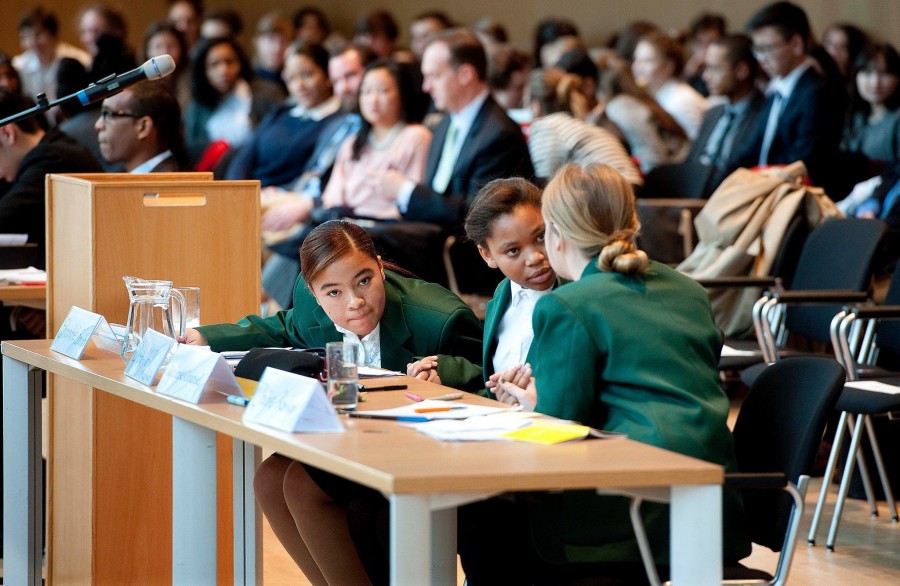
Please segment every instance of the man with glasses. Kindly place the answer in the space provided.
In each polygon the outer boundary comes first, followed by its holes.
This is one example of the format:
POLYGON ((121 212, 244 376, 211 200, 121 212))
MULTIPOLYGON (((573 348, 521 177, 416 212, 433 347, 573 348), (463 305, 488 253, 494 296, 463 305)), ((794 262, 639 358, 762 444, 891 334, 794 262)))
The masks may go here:
POLYGON ((181 133, 181 109, 175 96, 163 81, 148 81, 133 86, 104 100, 100 114, 95 125, 101 154, 108 163, 121 163, 128 173, 174 172, 188 169, 181 133))
POLYGON ((806 165, 813 183, 829 190, 841 132, 841 115, 825 79, 807 53, 810 36, 809 22, 803 9, 789 2, 777 2, 760 9, 748 22, 747 27, 753 42, 753 53, 762 68, 771 78, 767 93, 766 107, 755 130, 740 158, 743 166, 788 164, 801 159, 806 165))

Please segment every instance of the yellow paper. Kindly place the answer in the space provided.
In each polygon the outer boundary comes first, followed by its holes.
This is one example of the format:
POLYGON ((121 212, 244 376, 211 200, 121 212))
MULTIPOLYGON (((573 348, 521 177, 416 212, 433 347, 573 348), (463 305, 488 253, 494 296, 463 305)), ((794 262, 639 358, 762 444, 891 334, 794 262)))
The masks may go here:
POLYGON ((573 440, 582 439, 588 435, 589 429, 587 426, 541 421, 534 421, 530 426, 523 428, 504 434, 505 437, 518 441, 522 441, 550 445, 573 440))
POLYGON ((235 377, 238 383, 244 392, 244 393, 247 398, 251 398, 256 389, 258 382, 253 380, 241 377, 235 377))

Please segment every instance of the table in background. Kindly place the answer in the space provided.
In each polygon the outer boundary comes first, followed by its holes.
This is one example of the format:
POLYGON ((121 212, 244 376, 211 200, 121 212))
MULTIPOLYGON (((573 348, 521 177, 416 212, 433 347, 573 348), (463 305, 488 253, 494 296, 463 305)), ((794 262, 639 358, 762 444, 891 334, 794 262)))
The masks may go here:
MULTIPOLYGON (((164 397, 123 375, 123 364, 116 355, 90 348, 79 362, 50 351, 50 340, 3 343, 5 540, 4 573, 12 584, 40 584, 41 475, 39 394, 34 387, 43 369, 173 416, 173 570, 173 583, 216 583, 215 431, 235 437, 234 505, 235 583, 253 584, 259 581, 257 514, 252 491, 252 478, 261 446, 370 487, 387 495, 390 501, 392 584, 456 583, 456 507, 509 491, 601 488, 608 492, 646 495, 671 501, 671 557, 673 584, 718 584, 721 577, 721 492, 722 467, 629 440, 575 442, 551 446, 514 442, 446 443, 428 438, 396 422, 365 419, 345 419, 346 434, 290 434, 241 423, 243 410, 218 397, 196 406, 164 397)), ((369 392, 363 410, 408 404, 402 391, 369 392)), ((415 393, 425 397, 446 393, 447 388, 404 377, 373 380, 371 386, 405 381, 415 393)), ((491 403, 486 399, 469 395, 467 403, 491 403)))

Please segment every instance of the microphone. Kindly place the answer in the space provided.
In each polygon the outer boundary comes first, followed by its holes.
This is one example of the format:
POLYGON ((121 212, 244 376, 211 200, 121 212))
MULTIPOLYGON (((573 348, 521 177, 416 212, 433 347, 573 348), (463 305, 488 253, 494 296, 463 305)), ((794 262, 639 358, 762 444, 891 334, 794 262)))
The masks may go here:
POLYGON ((171 74, 176 68, 174 60, 170 55, 162 55, 148 60, 139 67, 122 74, 113 74, 94 83, 74 95, 83 107, 116 94, 120 92, 127 87, 146 80, 156 80, 171 74))

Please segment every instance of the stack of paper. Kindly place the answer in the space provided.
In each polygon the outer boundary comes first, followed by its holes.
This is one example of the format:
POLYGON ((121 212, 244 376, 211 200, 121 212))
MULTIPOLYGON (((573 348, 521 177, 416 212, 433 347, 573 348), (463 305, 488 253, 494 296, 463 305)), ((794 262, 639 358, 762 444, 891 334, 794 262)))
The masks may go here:
POLYGON ((415 425, 416 429, 421 433, 442 441, 487 441, 506 440, 505 434, 529 426, 531 422, 527 419, 511 417, 500 414, 477 417, 461 420, 450 420, 446 419, 415 425))
POLYGON ((0 280, 4 280, 11 284, 46 285, 47 279, 47 275, 46 271, 38 269, 34 267, 5 270, 0 270, 0 280))

